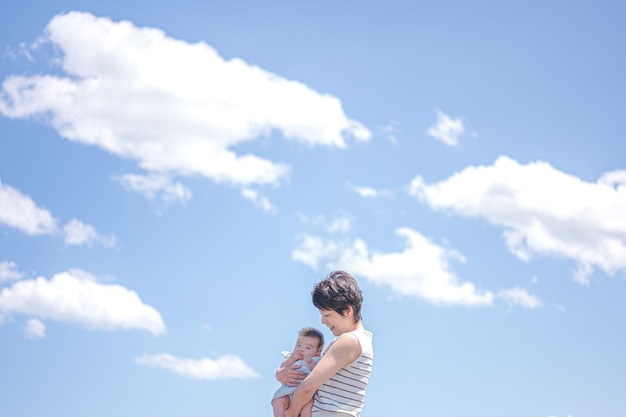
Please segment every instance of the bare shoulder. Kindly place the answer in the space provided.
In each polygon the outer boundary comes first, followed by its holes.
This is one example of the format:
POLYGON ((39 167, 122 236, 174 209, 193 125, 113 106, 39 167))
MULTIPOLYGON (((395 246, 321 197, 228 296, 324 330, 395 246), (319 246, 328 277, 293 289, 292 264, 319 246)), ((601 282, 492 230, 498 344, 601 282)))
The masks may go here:
POLYGON ((355 361, 360 356, 362 351, 360 343, 356 336, 350 333, 346 333, 338 337, 328 353, 332 353, 344 366, 355 361))
POLYGON ((348 332, 343 334, 338 337, 335 343, 336 344, 340 344, 346 347, 360 347, 360 344, 356 335, 355 336, 352 332, 348 332))

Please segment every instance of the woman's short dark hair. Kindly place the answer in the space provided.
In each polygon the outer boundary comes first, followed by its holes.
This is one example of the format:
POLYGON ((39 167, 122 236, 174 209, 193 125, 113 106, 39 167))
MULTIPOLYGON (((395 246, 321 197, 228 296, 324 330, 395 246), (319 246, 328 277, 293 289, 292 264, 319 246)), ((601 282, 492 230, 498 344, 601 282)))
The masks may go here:
POLYGON ((330 273, 321 281, 315 285, 312 294, 312 301, 315 307, 320 310, 333 310, 342 315, 352 306, 355 323, 361 320, 361 309, 363 298, 361 291, 354 277, 347 272, 338 270, 330 273))

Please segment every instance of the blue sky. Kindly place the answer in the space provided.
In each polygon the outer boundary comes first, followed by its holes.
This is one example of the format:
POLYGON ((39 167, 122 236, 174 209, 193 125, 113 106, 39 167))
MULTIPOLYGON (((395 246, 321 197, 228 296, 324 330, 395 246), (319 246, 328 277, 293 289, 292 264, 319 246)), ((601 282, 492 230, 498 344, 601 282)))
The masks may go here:
POLYGON ((21 1, 0 4, 0 361, 2 415, 84 417, 269 416, 281 350, 291 349, 300 327, 323 325, 309 298, 313 284, 333 269, 347 269, 358 278, 364 294, 364 325, 373 332, 376 357, 363 417, 391 415, 494 417, 616 417, 625 415, 626 339, 624 334, 626 281, 626 124, 626 6, 616 1, 282 2, 181 2, 21 1))

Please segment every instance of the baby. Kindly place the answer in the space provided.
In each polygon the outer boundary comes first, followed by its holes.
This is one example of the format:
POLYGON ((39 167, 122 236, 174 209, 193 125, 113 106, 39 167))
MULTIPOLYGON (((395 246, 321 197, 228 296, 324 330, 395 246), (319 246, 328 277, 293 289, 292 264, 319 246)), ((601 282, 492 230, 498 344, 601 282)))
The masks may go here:
MULTIPOLYGON (((281 368, 296 365, 302 365, 298 370, 303 372, 309 374, 321 358, 321 354, 324 343, 324 338, 322 333, 318 330, 308 326, 300 331, 293 352, 281 352, 286 359, 280 366, 281 368)), ((293 387, 285 385, 281 385, 274 394, 272 401, 273 413, 274 417, 284 417, 285 411, 289 406, 291 398, 297 387, 293 387)), ((302 409, 300 417, 312 417, 312 411, 313 399, 302 409)))

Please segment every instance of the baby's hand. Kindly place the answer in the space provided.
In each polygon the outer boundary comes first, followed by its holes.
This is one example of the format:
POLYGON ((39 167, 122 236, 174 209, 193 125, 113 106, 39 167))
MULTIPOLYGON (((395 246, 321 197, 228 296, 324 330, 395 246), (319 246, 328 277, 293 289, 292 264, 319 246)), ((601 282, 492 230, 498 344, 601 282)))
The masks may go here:
POLYGON ((304 358, 303 354, 302 353, 298 351, 293 351, 289 359, 295 362, 304 358))

